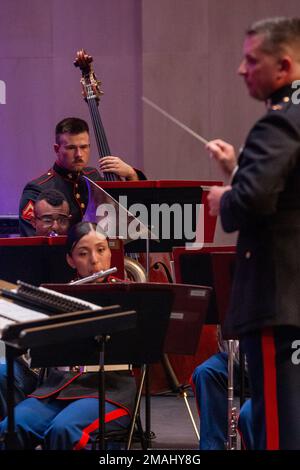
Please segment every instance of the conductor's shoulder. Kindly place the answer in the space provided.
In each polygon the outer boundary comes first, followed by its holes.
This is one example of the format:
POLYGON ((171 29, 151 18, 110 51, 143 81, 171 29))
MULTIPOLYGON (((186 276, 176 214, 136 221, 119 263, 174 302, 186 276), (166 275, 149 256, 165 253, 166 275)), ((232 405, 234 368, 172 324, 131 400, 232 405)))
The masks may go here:
POLYGON ((300 104, 294 102, 292 96, 284 96, 281 101, 271 106, 269 112, 269 116, 272 122, 277 126, 281 126, 284 121, 289 127, 295 131, 298 136, 300 136, 300 104))

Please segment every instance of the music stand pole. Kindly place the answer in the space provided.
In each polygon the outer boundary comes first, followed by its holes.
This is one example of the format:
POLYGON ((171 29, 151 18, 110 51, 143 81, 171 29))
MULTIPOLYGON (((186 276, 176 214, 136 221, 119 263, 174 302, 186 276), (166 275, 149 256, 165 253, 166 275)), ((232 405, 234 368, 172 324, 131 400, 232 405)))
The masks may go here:
POLYGON ((100 335, 95 337, 98 346, 99 358, 98 388, 98 397, 99 427, 99 450, 105 450, 105 366, 105 343, 110 339, 110 335, 100 335))
MULTIPOLYGON (((142 369, 142 373, 140 381, 140 385, 138 389, 138 393, 136 398, 136 402, 131 425, 126 447, 126 450, 130 450, 131 445, 133 437, 134 429, 137 419, 137 417, 140 412, 140 406, 142 394, 143 387, 145 382, 146 369, 146 365, 144 364, 143 363, 142 369)), ((145 433, 141 430, 143 434, 143 443, 145 438, 145 433)))
POLYGON ((198 440, 200 439, 200 437, 196 424, 191 408, 188 401, 188 396, 184 385, 180 385, 178 381, 177 377, 169 360, 168 355, 164 352, 161 362, 171 386, 172 391, 179 394, 179 396, 183 398, 190 418, 192 425, 198 440))
POLYGON ((151 448, 152 446, 151 439, 153 438, 153 434, 151 430, 151 402, 150 381, 150 368, 149 364, 146 364, 145 379, 145 432, 147 448, 151 448))
POLYGON ((147 237, 146 240, 146 266, 147 282, 150 282, 150 252, 149 241, 149 237, 147 237))

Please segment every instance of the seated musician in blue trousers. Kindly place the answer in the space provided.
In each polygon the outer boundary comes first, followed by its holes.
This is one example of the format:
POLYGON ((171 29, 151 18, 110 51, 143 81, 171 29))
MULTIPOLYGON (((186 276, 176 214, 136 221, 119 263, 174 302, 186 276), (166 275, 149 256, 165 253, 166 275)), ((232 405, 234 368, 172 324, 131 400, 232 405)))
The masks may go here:
MULTIPOLYGON (((98 410, 98 372, 67 371, 52 367, 48 376, 41 385, 15 407, 15 424, 17 435, 17 445, 19 449, 32 449, 41 444, 47 449, 55 450, 59 449, 74 450, 84 449, 88 443, 93 441, 99 429, 98 410)), ((67 260, 71 267, 77 269, 77 278, 83 278, 101 270, 110 268, 111 254, 106 237, 98 232, 93 224, 82 221, 71 228, 67 241, 67 260)), ((135 380, 131 371, 127 370, 106 372, 105 420, 107 432, 126 428, 130 421, 130 415, 134 405, 135 395, 135 380)), ((3 437, 7 427, 7 418, 0 423, 0 437, 3 437)), ((105 281, 114 283, 117 278, 110 277, 105 281)))
MULTIPOLYGON (((225 342, 219 338, 219 352, 198 366, 197 366, 192 375, 191 382, 196 398, 200 419, 200 437, 199 448, 202 450, 225 450, 228 437, 228 428, 227 424, 228 408, 228 354, 225 348, 225 342)), ((246 449, 253 449, 253 437, 251 423, 251 400, 247 400, 243 406, 238 421, 238 428, 244 445, 246 449)), ((235 342, 234 361, 234 384, 239 383, 238 342, 235 342)))

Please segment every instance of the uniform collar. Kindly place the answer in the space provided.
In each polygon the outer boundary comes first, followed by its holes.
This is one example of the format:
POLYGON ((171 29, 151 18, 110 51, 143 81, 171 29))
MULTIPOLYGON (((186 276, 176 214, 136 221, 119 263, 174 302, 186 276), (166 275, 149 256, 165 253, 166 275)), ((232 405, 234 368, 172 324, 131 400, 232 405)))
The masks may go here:
POLYGON ((274 105, 275 107, 280 103, 285 103, 289 102, 292 94, 295 90, 296 89, 292 88, 291 84, 289 84, 277 90, 270 96, 266 102, 267 108, 272 108, 274 105))
POLYGON ((58 174, 64 178, 71 181, 78 181, 78 179, 82 174, 82 172, 72 172, 63 167, 59 165, 57 161, 56 161, 53 166, 53 170, 58 174))

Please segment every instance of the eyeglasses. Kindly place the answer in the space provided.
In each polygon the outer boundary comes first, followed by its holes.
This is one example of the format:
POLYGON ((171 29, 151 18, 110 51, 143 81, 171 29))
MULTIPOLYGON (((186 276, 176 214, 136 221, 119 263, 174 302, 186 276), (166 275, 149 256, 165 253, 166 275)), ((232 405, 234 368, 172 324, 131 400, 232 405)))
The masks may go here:
POLYGON ((53 225, 56 221, 58 225, 66 226, 69 222, 71 217, 71 215, 68 216, 64 215, 60 215, 56 217, 52 216, 44 215, 46 216, 35 216, 36 218, 42 222, 44 226, 53 226, 53 225))

